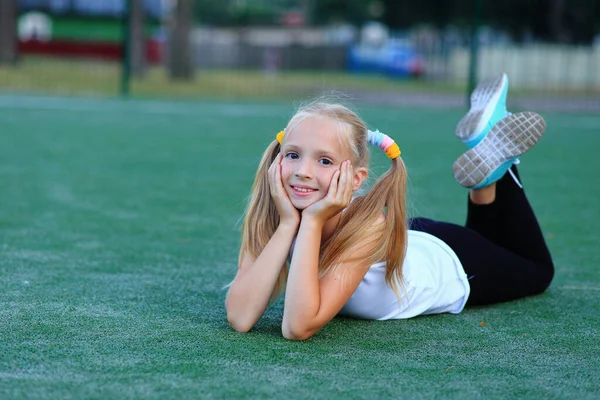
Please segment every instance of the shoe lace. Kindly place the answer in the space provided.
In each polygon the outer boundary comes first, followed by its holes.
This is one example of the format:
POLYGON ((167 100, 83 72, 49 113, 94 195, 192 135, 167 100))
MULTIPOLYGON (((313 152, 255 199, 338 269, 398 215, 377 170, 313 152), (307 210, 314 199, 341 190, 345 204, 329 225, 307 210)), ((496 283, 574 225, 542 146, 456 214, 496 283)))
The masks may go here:
MULTIPOLYGON (((511 176, 516 184, 520 187, 519 188, 523 189, 523 187, 519 180, 509 167, 508 171, 511 176)), ((513 163, 513 165, 517 165, 520 164, 520 161, 517 157, 513 163)))

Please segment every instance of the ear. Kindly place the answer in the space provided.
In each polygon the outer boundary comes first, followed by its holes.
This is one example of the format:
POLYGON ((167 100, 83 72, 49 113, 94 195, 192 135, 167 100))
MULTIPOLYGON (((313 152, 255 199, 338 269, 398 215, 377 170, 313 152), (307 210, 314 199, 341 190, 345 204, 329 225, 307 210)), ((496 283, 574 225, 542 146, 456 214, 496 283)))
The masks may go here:
POLYGON ((365 167, 360 167, 355 169, 354 168, 353 185, 353 191, 354 191, 358 190, 366 179, 368 175, 368 171, 365 167))

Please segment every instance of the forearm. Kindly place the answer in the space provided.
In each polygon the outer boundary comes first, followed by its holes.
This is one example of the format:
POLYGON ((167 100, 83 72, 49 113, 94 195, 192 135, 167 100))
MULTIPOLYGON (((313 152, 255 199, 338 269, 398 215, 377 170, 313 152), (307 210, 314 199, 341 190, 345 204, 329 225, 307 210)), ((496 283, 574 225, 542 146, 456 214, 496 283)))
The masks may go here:
POLYGON ((282 329, 286 337, 304 336, 302 333, 311 329, 318 314, 320 303, 320 293, 318 263, 319 263, 320 244, 323 225, 311 219, 303 219, 297 236, 294 253, 291 263, 286 290, 282 329))
POLYGON ((227 295, 226 304, 227 316, 230 323, 235 330, 244 332, 250 330, 262 316, 268 305, 282 268, 288 256, 297 228, 292 225, 280 225, 254 263, 243 271, 239 272, 231 286, 227 295))

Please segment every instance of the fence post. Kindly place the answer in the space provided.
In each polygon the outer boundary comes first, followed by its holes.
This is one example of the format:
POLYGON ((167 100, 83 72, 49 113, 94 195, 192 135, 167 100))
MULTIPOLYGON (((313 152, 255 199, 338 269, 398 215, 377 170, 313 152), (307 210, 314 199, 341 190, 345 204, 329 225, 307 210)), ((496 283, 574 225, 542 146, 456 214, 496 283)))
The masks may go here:
POLYGON ((470 52, 469 73, 466 102, 468 109, 470 106, 470 95, 477 85, 479 46, 479 29, 481 22, 481 17, 483 5, 482 4, 482 0, 474 0, 474 4, 471 25, 471 41, 470 52))
POLYGON ((17 60, 17 21, 18 16, 17 7, 17 0, 0 0, 0 64, 14 64, 17 60))
POLYGON ((122 40, 121 47, 122 51, 121 64, 121 73, 120 92, 122 96, 128 96, 130 92, 131 68, 131 31, 130 27, 131 21, 131 8, 132 0, 126 0, 124 7, 122 21, 122 40))

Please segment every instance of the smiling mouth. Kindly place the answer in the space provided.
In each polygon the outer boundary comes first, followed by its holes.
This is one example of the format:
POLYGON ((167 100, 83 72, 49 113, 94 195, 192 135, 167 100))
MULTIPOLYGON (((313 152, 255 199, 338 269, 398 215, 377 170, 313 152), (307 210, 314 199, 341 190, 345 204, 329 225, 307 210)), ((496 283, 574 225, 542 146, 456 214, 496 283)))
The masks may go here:
POLYGON ((315 189, 292 186, 293 191, 298 194, 303 195, 307 195, 309 194, 318 191, 315 189))

